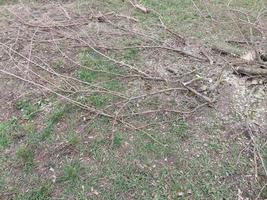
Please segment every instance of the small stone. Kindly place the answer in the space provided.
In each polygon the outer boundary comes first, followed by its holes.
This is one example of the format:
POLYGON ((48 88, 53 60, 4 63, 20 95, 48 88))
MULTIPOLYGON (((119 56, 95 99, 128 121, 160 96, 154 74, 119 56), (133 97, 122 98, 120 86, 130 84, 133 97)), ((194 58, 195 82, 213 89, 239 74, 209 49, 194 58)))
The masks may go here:
POLYGON ((202 85, 201 88, 202 91, 206 91, 208 87, 206 85, 202 85))
POLYGON ((246 52, 245 54, 241 56, 241 58, 247 61, 252 61, 256 59, 256 51, 254 50, 252 51, 246 52))
POLYGON ((256 80, 252 80, 251 84, 253 85, 257 85, 258 83, 258 81, 256 80))
POLYGON ((182 192, 178 192, 178 196, 180 197, 184 196, 184 193, 182 192))

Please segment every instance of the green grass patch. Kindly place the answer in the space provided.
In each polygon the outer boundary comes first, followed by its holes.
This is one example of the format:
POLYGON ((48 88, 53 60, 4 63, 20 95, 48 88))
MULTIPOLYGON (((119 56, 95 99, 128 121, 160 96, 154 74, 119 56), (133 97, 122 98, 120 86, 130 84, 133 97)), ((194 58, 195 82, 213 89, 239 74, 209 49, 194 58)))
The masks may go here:
POLYGON ((14 119, 7 122, 1 122, 0 125, 0 151, 1 149, 1 148, 5 148, 9 146, 9 145, 12 141, 12 132, 14 129, 16 125, 17 119, 14 118, 14 119))
POLYGON ((178 117, 178 118, 173 121, 171 125, 171 129, 170 131, 176 134, 178 138, 184 139, 189 137, 188 134, 188 125, 184 119, 178 117))
POLYGON ((22 114, 22 118, 28 120, 32 120, 36 115, 38 111, 40 106, 39 105, 35 105, 33 104, 28 100, 21 100, 16 103, 16 107, 21 110, 22 114))
MULTIPOLYGON (((247 178, 254 169, 241 140, 225 140, 222 119, 213 121, 213 115, 203 125, 191 124, 181 117, 167 113, 136 116, 122 119, 125 124, 117 123, 112 148, 109 137, 112 132, 112 119, 101 117, 91 119, 78 109, 73 110, 74 106, 60 104, 51 108, 51 112, 43 121, 44 125, 41 131, 36 128, 42 126, 35 116, 42 105, 26 100, 17 102, 17 108, 21 110, 22 125, 11 121, 0 123, 0 148, 10 147, 16 131, 21 135, 15 156, 8 151, 1 152, 0 157, 0 169, 6 171, 0 175, 0 197, 2 190, 8 189, 6 193, 23 194, 14 199, 25 200, 40 200, 53 199, 53 189, 57 189, 57 199, 213 199, 217 200, 226 199, 236 199, 239 188, 245 193, 257 192, 256 184, 247 182, 247 178), (40 181, 33 170, 26 174, 13 166, 18 161, 29 170, 36 166, 36 171, 54 168, 57 176, 56 182, 52 184, 42 183, 46 178, 51 178, 51 172, 44 173, 40 181), (137 127, 149 124, 154 124, 139 131, 133 131, 125 127, 126 123, 130 123, 137 127), (42 159, 47 163, 34 162, 36 153, 36 159, 42 159), (78 153, 71 154, 79 148, 78 153), (17 126, 18 130, 13 131, 17 126)), ((181 0, 160 1, 156 0, 141 0, 140 3, 159 12, 162 16, 162 20, 171 28, 189 37, 209 38, 211 33, 215 42, 224 41, 224 36, 233 30, 226 28, 225 30, 211 29, 212 18, 224 21, 228 24, 229 20, 222 9, 209 11, 209 7, 205 3, 210 1, 194 1, 201 11, 203 16, 199 14, 191 1, 181 0), (218 18, 213 14, 218 12, 218 18)), ((116 74, 130 75, 129 72, 90 50, 81 53, 80 57, 83 67, 77 71, 77 77, 81 80, 100 86, 112 91, 129 93, 131 89, 126 87, 124 82, 116 74)), ((125 11, 139 19, 140 27, 147 35, 172 42, 171 36, 158 27, 159 21, 157 15, 152 12, 145 14, 134 8, 127 1, 115 0, 105 1, 78 1, 84 5, 90 5, 93 9, 99 8, 101 12, 108 11, 125 11)), ((176 103, 154 96, 143 101, 130 103, 124 108, 131 112, 139 112, 146 110, 158 109, 170 105, 176 109, 176 103)), ((90 96, 76 97, 83 103, 97 108, 101 108, 117 100, 111 94, 92 91, 90 96)), ((112 56, 140 66, 143 61, 140 49, 129 49, 112 56)), ((143 80, 134 80, 133 85, 137 96, 144 93, 143 80)), ((141 41, 129 37, 120 44, 124 46, 135 45, 142 45, 141 41)), ((147 90, 153 90, 161 86, 156 83, 147 81, 148 85, 147 90)), ((250 0, 245 2, 242 8, 258 7, 250 0)), ((224 7, 228 2, 217 0, 212 2, 218 7, 224 7)), ((266 146, 258 145, 265 160, 267 161, 266 146)), ((63 61, 59 60, 55 63, 55 69, 60 71, 63 61)), ((242 5, 242 1, 231 1, 231 6, 242 5)), ((258 167, 259 176, 262 172, 262 168, 258 167)), ((266 197, 264 189, 262 197, 266 197)), ((113 113, 109 109, 106 113, 113 113)))
POLYGON ((126 50, 123 54, 123 58, 126 60, 131 60, 129 61, 137 59, 137 57, 140 51, 138 48, 134 48, 126 50))
POLYGON ((27 123, 22 125, 20 129, 25 135, 26 140, 28 145, 34 145, 38 143, 39 141, 39 136, 40 138, 39 131, 33 121, 28 121, 27 123))
POLYGON ((79 71, 78 76, 81 80, 91 83, 95 81, 95 79, 96 81, 99 73, 94 71, 92 71, 85 69, 83 69, 79 71))
POLYGON ((77 146, 81 143, 81 139, 77 134, 73 133, 71 133, 70 135, 69 133, 67 140, 68 138, 68 143, 73 146, 77 146))
MULTIPOLYGON (((257 1, 250 0, 246 1, 238 0, 229 2, 227 1, 208 1, 196 0, 192 1, 184 0, 179 1, 173 0, 159 2, 156 0, 143 0, 139 2, 147 7, 157 11, 161 16, 161 20, 171 29, 187 37, 193 37, 201 40, 211 45, 216 45, 221 48, 225 48, 234 53, 241 53, 241 49, 233 46, 225 42, 226 40, 239 38, 244 36, 248 38, 250 37, 250 32, 249 34, 250 27, 239 22, 239 19, 247 21, 246 17, 249 15, 250 21, 255 21, 258 14, 265 5, 263 0, 255 0, 257 1), (247 16, 237 12, 231 12, 230 9, 235 9, 248 14, 247 16)), ((158 17, 158 15, 153 12, 149 14, 144 14, 136 9, 135 15, 140 21, 143 24, 144 28, 151 27, 151 24, 160 24, 158 17)), ((259 32, 253 31, 255 37, 259 36, 259 32)), ((161 33, 155 33, 158 37, 161 33)))
POLYGON ((63 106, 60 106, 53 111, 53 113, 48 118, 46 123, 46 127, 41 131, 41 140, 45 140, 51 136, 54 132, 56 126, 64 116, 67 113, 71 111, 72 108, 73 107, 67 104, 63 106))
POLYGON ((103 86, 105 88, 112 91, 122 91, 124 90, 123 83, 121 81, 114 79, 115 80, 111 80, 104 83, 103 86))
POLYGON ((14 4, 14 3, 18 1, 16 0, 0 0, 0 5, 14 4))
POLYGON ((32 190, 32 191, 25 193, 27 194, 20 195, 14 200, 50 200, 51 198, 51 194, 53 190, 51 184, 47 184, 47 183, 37 188, 32 190))
POLYGON ((9 124, 7 123, 0 123, 0 146, 3 147, 7 147, 9 145, 10 141, 10 136, 8 131, 9 127, 9 124))
POLYGON ((123 138, 121 134, 120 133, 116 133, 114 137, 113 146, 113 148, 118 148, 122 146, 123 138))
POLYGON ((63 69, 65 63, 63 59, 59 59, 53 63, 53 68, 59 72, 63 69))
POLYGON ((115 79, 118 78, 116 74, 122 74, 124 73, 122 69, 117 69, 119 68, 109 61, 106 60, 101 56, 91 51, 86 51, 82 53, 81 54, 81 61, 83 65, 88 68, 83 68, 78 72, 78 76, 80 79, 89 83, 97 83, 108 89, 115 91, 119 91, 123 88, 123 84, 119 80, 115 79), (99 83, 103 81, 103 84, 99 83))
MULTIPOLYGON (((186 121, 179 117, 174 117, 174 119, 165 118, 165 120, 170 122, 169 127, 164 133, 158 126, 146 132, 156 139, 164 144, 168 144, 168 146, 163 146, 154 141, 144 133, 140 132, 135 132, 134 134, 124 133, 123 136, 119 133, 116 134, 114 140, 116 147, 111 150, 107 150, 107 140, 99 138, 92 143, 89 147, 94 158, 99 161, 99 165, 96 163, 90 167, 90 173, 94 172, 94 182, 88 183, 88 187, 93 187, 103 199, 125 199, 129 196, 135 199, 165 199, 169 198, 176 199, 184 199, 188 198, 201 199, 205 199, 207 196, 213 199, 231 199, 235 197, 235 192, 232 188, 233 182, 221 184, 217 176, 234 176, 238 174, 238 168, 240 167, 245 170, 245 165, 235 166, 236 156, 231 159, 227 159, 222 166, 218 167, 218 163, 214 158, 214 151, 204 148, 200 138, 192 136, 188 136, 189 127, 186 121), (128 149, 123 149, 124 145, 124 141, 130 145, 128 149), (186 138, 190 143, 191 147, 184 143, 186 138), (108 186, 105 187, 99 187, 103 182, 108 186), (197 156, 192 156, 192 152, 197 152, 197 156), (191 152, 185 150, 190 148, 191 152), (134 139, 130 139, 134 135, 134 139)), ((99 131, 100 123, 98 122, 92 129, 93 132, 99 131)), ((110 128, 106 127, 101 133, 105 135, 103 132, 108 132, 110 128)), ((224 149, 229 149, 222 143, 224 149)))
POLYGON ((113 77, 112 73, 114 74, 123 72, 117 68, 112 62, 107 60, 100 55, 90 50, 81 53, 81 61, 85 68, 78 73, 78 75, 81 79, 86 81, 91 82, 98 80, 109 79, 107 78, 113 77))
MULTIPOLYGON (((92 51, 88 50, 81 53, 81 62, 85 67, 78 71, 78 78, 89 83, 96 84, 108 90, 120 92, 124 90, 123 81, 119 80, 117 74, 122 74, 125 72, 121 69, 117 69, 119 68, 109 61, 105 60, 102 56, 92 51)), ((117 97, 109 94, 99 93, 94 93, 84 98, 80 98, 83 103, 89 103, 93 106, 100 108, 116 100, 117 97)))
POLYGON ((19 147, 16 153, 16 155, 18 159, 22 164, 22 165, 28 169, 32 167, 33 167, 34 155, 34 150, 29 146, 23 145, 19 147))
POLYGON ((74 184, 81 179, 80 178, 82 168, 79 162, 78 161, 74 161, 69 164, 65 165, 63 171, 63 175, 59 178, 59 182, 67 182, 71 184, 74 184))
POLYGON ((91 94, 93 95, 89 96, 89 100, 92 105, 96 107, 101 107, 107 104, 108 101, 109 103, 110 99, 107 95, 99 94, 91 94))

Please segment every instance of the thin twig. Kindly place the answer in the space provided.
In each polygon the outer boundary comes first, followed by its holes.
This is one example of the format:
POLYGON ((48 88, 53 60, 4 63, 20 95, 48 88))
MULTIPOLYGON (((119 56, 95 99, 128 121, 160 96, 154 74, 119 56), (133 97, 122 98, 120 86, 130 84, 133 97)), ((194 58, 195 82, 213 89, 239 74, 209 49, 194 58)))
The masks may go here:
POLYGON ((181 84, 187 89, 191 92, 200 97, 204 100, 208 102, 210 104, 214 103, 214 100, 213 100, 206 96, 200 93, 191 87, 180 81, 181 84))
POLYGON ((266 182, 259 192, 255 200, 259 200, 261 196, 262 193, 267 186, 267 184, 266 182))
POLYGON ((251 140, 252 141, 256 151, 260 160, 264 171, 266 176, 267 176, 267 169, 265 165, 265 162, 262 155, 261 155, 260 151, 256 142, 250 126, 249 126, 248 122, 246 122, 246 126, 248 130, 251 140))
POLYGON ((133 113, 126 115, 118 116, 121 118, 130 117, 144 115, 157 113, 162 112, 170 113, 181 114, 191 114, 193 113, 200 108, 208 104, 206 103, 205 103, 198 106, 194 109, 189 111, 182 111, 171 109, 163 109, 151 110, 140 112, 133 113))
POLYGON ((104 46, 80 45, 75 45, 72 47, 87 47, 92 48, 92 47, 101 49, 112 50, 118 50, 135 49, 161 49, 170 51, 178 53, 181 55, 188 56, 186 57, 191 57, 198 60, 204 61, 208 61, 208 59, 206 58, 200 57, 192 54, 181 49, 165 46, 149 46, 141 45, 137 46, 121 47, 110 47, 104 46))
POLYGON ((69 98, 57 92, 56 92, 49 88, 40 84, 34 82, 30 80, 24 79, 24 78, 14 74, 1 69, 0 68, 0 72, 2 72, 2 73, 13 77, 23 81, 31 84, 35 86, 43 89, 55 94, 60 97, 79 107, 87 110, 91 112, 96 113, 99 115, 110 118, 112 118, 114 117, 110 115, 101 111, 97 110, 96 109, 85 105, 79 102, 69 98))
MULTIPOLYGON (((9 49, 13 52, 26 60, 30 62, 36 66, 37 66, 49 73, 50 73, 59 77, 61 77, 65 79, 70 79, 78 82, 89 86, 92 87, 96 88, 100 90, 107 90, 106 88, 95 85, 89 83, 78 79, 73 77, 60 74, 54 71, 46 69, 45 67, 36 62, 32 60, 30 60, 26 57, 20 53, 6 45, 6 44, 0 42, 0 46, 1 45, 9 49)), ((123 95, 119 93, 115 92, 112 94, 116 94, 114 95, 122 97, 123 95)), ((49 66, 47 63, 46 66, 49 66)), ((49 68, 51 69, 51 67, 49 68)))

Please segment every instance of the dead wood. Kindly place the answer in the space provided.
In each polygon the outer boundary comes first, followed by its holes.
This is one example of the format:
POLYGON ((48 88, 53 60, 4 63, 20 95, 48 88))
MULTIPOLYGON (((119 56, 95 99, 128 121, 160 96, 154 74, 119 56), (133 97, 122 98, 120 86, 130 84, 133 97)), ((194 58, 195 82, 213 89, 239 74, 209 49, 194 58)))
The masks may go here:
MULTIPOLYGON (((185 51, 181 49, 164 46, 148 46, 142 45, 144 46, 135 46, 121 47, 117 47, 99 46, 94 46, 94 48, 110 50, 118 50, 135 49, 160 49, 175 52, 179 54, 184 56, 193 58, 197 60, 204 61, 211 61, 205 56, 206 57, 201 57, 185 51)), ((92 45, 84 44, 86 45, 76 45, 72 47, 78 48, 85 47, 92 48, 92 45)))
POLYGON ((135 8, 138 10, 139 10, 144 13, 147 14, 145 13, 149 13, 149 9, 148 9, 144 6, 140 4, 135 2, 134 4, 131 0, 129 0, 130 4, 135 8))
POLYGON ((223 49, 221 48, 216 46, 212 46, 211 49, 213 52, 217 53, 222 56, 224 56, 228 55, 234 57, 240 57, 236 54, 228 51, 229 50, 223 49))
POLYGON ((240 66, 236 68, 236 72, 240 74, 247 75, 254 75, 267 76, 267 69, 265 69, 257 67, 255 67, 253 66, 249 67, 240 66))

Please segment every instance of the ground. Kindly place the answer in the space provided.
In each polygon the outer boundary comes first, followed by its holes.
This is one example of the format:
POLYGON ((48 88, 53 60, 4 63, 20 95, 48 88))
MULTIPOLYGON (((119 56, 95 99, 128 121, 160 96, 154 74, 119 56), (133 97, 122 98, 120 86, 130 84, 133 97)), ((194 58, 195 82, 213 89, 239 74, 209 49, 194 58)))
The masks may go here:
POLYGON ((129 1, 114 0, 98 1, 89 0, 63 1, 0 1, 0 184, 0 199, 29 200, 62 199, 228 199, 267 199, 267 134, 267 112, 266 73, 251 74, 240 70, 241 68, 263 70, 267 69, 266 56, 267 50, 266 3, 262 0, 203 1, 174 0, 164 1, 153 0, 129 1))

